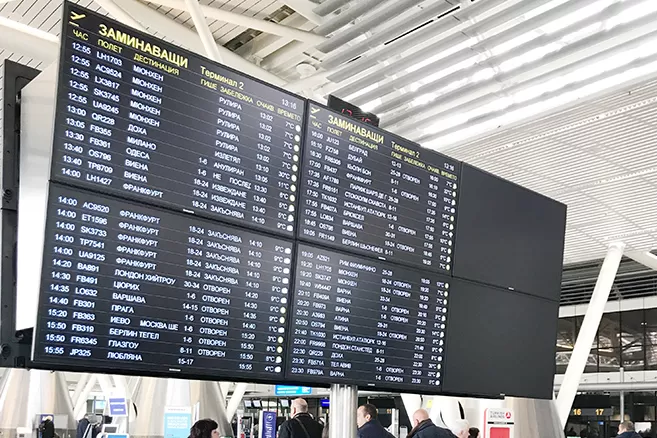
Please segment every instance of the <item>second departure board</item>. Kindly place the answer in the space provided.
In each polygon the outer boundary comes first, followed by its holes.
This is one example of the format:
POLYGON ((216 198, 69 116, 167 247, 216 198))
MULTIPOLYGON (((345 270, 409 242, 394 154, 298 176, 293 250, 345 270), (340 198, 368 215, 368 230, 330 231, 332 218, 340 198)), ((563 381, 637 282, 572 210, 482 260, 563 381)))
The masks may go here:
POLYGON ((398 266, 388 263, 326 250, 305 245, 298 245, 294 292, 291 300, 287 379, 300 382, 344 383, 414 392, 441 392, 448 304, 450 290, 449 277, 398 266))
POLYGON ((292 242, 196 218, 51 184, 45 240, 40 298, 33 356, 35 363, 42 366, 66 366, 86 369, 175 374, 182 376, 198 375, 279 382, 283 377, 287 299, 292 263, 292 242))
POLYGON ((64 18, 52 170, 52 178, 108 193, 139 199, 180 210, 292 236, 294 231, 296 186, 299 168, 304 107, 305 103, 301 98, 251 78, 67 2, 64 18))
POLYGON ((422 148, 416 144, 366 124, 355 121, 311 102, 309 108, 301 179, 300 212, 298 238, 405 264, 448 273, 451 269, 453 256, 452 252, 457 209, 459 162, 437 153, 422 148))

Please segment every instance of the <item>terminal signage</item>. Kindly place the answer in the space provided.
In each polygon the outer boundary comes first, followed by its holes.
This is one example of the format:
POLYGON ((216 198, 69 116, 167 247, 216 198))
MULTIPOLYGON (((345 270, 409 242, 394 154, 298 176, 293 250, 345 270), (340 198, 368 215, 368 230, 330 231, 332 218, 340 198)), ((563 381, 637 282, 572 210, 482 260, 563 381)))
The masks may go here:
POLYGON ((275 385, 275 396, 295 396, 310 395, 312 392, 312 387, 300 386, 275 385))

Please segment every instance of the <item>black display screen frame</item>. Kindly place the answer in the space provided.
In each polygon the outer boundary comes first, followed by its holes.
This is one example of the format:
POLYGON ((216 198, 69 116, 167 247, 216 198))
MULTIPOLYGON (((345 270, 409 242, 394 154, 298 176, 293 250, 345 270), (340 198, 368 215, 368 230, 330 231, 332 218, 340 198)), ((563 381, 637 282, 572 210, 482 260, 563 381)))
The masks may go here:
MULTIPOLYGON (((34 329, 34 333, 29 368, 34 369, 51 370, 77 372, 93 372, 133 376, 144 376, 183 379, 193 379, 209 381, 214 381, 221 379, 239 382, 270 384, 279 384, 284 377, 286 370, 286 351, 283 352, 283 360, 281 373, 270 378, 236 374, 225 372, 212 374, 212 368, 205 372, 197 372, 198 368, 183 368, 179 371, 160 370, 154 369, 152 363, 143 363, 127 361, 99 360, 94 361, 76 360, 67 356, 51 356, 44 360, 42 355, 40 359, 35 360, 36 349, 43 346, 46 342, 39 339, 40 332, 38 328, 45 314, 38 313, 37 325, 34 329)), ((286 239, 277 235, 247 229, 203 218, 192 217, 194 222, 222 228, 228 230, 250 234, 273 240, 288 243, 291 249, 292 265, 294 261, 293 257, 296 252, 297 242, 292 239, 286 239)), ((98 194, 94 191, 58 182, 50 182, 49 187, 48 206, 52 208, 50 187, 60 191, 78 193, 90 196, 98 194)), ((45 244, 48 240, 48 232, 54 233, 54 228, 46 227, 44 234, 44 252, 40 261, 42 266, 41 279, 45 274, 44 269, 49 267, 48 261, 53 254, 45 250, 45 244)), ((162 214, 186 219, 185 215, 162 207, 142 206, 155 214, 162 214)), ((44 284, 40 285, 37 309, 45 309, 47 293, 43 292, 44 284)), ((123 200, 103 193, 101 196, 115 202, 119 203, 123 200)), ((286 330, 283 335, 287 338, 289 319, 282 325, 286 330)), ((130 206, 139 206, 138 201, 131 200, 125 205, 130 206)), ((292 266, 289 276, 292 285, 295 272, 292 266)), ((290 305, 288 301, 286 305, 286 316, 290 305)), ((45 333, 47 329, 43 328, 40 333, 45 333)), ((238 354, 240 350, 230 350, 238 354)), ((282 345, 287 346, 287 339, 282 345)), ((194 349, 199 345, 193 344, 194 349)), ((55 221, 54 217, 49 221, 55 221)))
MULTIPOLYGON (((295 239, 301 242, 313 245, 325 246, 330 249, 367 257, 416 269, 426 269, 441 275, 452 276, 452 270, 445 270, 439 267, 437 262, 430 266, 401 259, 396 256, 382 257, 356 247, 346 246, 340 243, 331 243, 319 237, 308 237, 303 235, 303 224, 304 216, 301 210, 305 207, 303 202, 307 197, 305 193, 307 177, 305 173, 308 169, 304 165, 310 150, 310 135, 312 112, 310 107, 315 106, 347 120, 364 128, 396 140, 403 144, 407 144, 424 154, 435 155, 447 162, 452 163, 457 177, 456 183, 461 186, 463 162, 433 150, 424 148, 419 144, 376 126, 371 125, 351 118, 325 105, 309 99, 306 106, 306 121, 304 125, 304 152, 301 157, 301 171, 299 183, 298 212, 295 239)), ((452 240, 451 266, 452 268, 458 255, 455 249, 456 233, 458 225, 458 210, 461 191, 457 188, 457 195, 454 199, 455 207, 452 236, 448 238, 452 240)), ((438 245, 433 249, 435 260, 440 256, 438 245)), ((441 218, 437 218, 436 228, 440 231, 439 223, 441 218)), ((343 217, 340 212, 335 216, 343 217)))
MULTIPOLYGON (((281 87, 274 85, 225 65, 213 61, 208 58, 136 29, 127 26, 117 21, 66 0, 62 9, 61 29, 62 41, 58 52, 60 61, 56 75, 55 106, 52 149, 50 157, 51 161, 51 169, 50 180, 63 184, 68 184, 115 197, 144 203, 157 207, 167 208, 179 212, 226 223, 260 232, 276 234, 287 239, 295 239, 298 220, 298 196, 290 203, 294 208, 295 215, 292 231, 283 231, 277 230, 273 227, 258 225, 247 219, 236 219, 223 215, 213 214, 206 211, 165 201, 160 202, 152 198, 138 195, 116 189, 108 189, 98 184, 91 184, 71 178, 66 178, 56 174, 57 163, 55 163, 57 135, 57 126, 65 126, 63 120, 69 115, 60 107, 65 104, 63 97, 65 88, 61 82, 65 77, 67 41, 68 35, 68 19, 71 12, 71 8, 75 8, 104 22, 123 29, 145 41, 152 41, 187 57, 201 60, 209 65, 254 82, 298 101, 300 107, 295 111, 301 111, 299 123, 301 127, 299 147, 299 155, 297 176, 300 178, 305 146, 303 143, 304 137, 308 100, 281 87)), ((93 49, 97 49, 97 45, 93 45, 93 49)))
MULTIPOLYGON (((298 270, 296 268, 299 257, 299 253, 304 247, 319 251, 326 251, 347 257, 366 259, 370 263, 380 266, 390 266, 422 275, 422 271, 416 268, 398 264, 383 260, 372 259, 365 256, 322 246, 312 243, 297 241, 295 249, 295 267, 291 279, 288 328, 285 363, 286 365, 284 379, 285 384, 295 384, 305 386, 311 384, 315 387, 329 387, 333 384, 345 384, 355 386, 362 390, 378 391, 406 392, 427 395, 438 395, 496 397, 494 394, 484 395, 452 393, 445 392, 443 388, 446 377, 446 365, 442 371, 442 382, 438 391, 422 389, 432 387, 428 385, 398 384, 387 384, 383 381, 379 384, 363 384, 360 380, 352 378, 342 378, 338 381, 331 383, 308 376, 291 375, 290 369, 292 365, 293 331, 293 311, 295 307, 293 301, 296 296, 298 270)), ((449 336, 449 321, 451 317, 451 313, 448 309, 446 325, 444 330, 445 338, 442 355, 445 359, 443 364, 448 363, 449 347, 447 340, 449 336)), ((453 277, 433 271, 425 273, 429 276, 442 277, 451 282, 453 277)), ((450 288, 450 293, 455 292, 450 288)), ((327 343, 330 341, 327 336, 327 343)))

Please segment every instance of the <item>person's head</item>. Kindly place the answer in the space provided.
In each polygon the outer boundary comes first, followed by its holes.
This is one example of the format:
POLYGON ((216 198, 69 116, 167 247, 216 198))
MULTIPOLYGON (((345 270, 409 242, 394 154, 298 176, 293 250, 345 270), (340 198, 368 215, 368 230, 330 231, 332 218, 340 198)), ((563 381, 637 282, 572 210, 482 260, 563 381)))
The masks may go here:
POLYGON ((634 424, 630 421, 625 421, 621 423, 620 423, 618 431, 620 432, 618 433, 630 432, 635 431, 635 429, 634 424))
POLYGON ((429 419, 429 415, 427 411, 424 409, 418 409, 418 410, 414 412, 412 422, 413 420, 413 427, 417 427, 420 423, 429 419))
POLYGON ((469 438, 478 438, 480 433, 479 429, 475 427, 471 427, 469 430, 469 438))
POLYGON ((218 423, 211 419, 203 419, 198 421, 194 424, 190 430, 189 438, 219 438, 218 423))
POLYGON ((366 404, 359 407, 357 411, 357 424, 359 428, 365 424, 377 418, 377 409, 374 405, 370 404, 366 404))
POLYGON ((456 421, 453 428, 452 427, 452 432, 459 438, 468 438, 469 434, 469 430, 470 428, 469 423, 465 420, 460 420, 456 421))
POLYGON ((308 405, 306 401, 302 398, 298 398, 294 400, 293 399, 291 406, 291 414, 293 417, 299 414, 308 412, 308 405))

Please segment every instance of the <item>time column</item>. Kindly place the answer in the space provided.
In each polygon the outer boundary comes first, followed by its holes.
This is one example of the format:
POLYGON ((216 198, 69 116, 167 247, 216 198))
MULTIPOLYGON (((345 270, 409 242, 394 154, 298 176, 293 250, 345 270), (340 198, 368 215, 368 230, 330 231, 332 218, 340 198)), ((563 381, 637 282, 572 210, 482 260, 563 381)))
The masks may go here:
POLYGON ((309 126, 310 137, 307 141, 305 154, 306 156, 303 176, 305 183, 304 201, 301 206, 304 219, 304 223, 300 224, 304 236, 313 237, 318 237, 320 211, 337 212, 337 208, 338 198, 326 193, 321 190, 322 183, 325 149, 324 141, 326 136, 324 132, 320 131, 321 124, 314 123, 309 126))
POLYGON ((114 129, 119 122, 120 102, 121 73, 117 68, 123 64, 123 59, 93 48, 79 40, 69 38, 64 61, 62 74, 65 79, 60 90, 60 99, 65 100, 65 111, 59 116, 56 129, 55 170, 53 175, 80 180, 97 185, 108 186, 112 184, 114 171, 111 140, 114 129))
POLYGON ((292 248, 290 244, 279 241, 272 241, 252 234, 245 242, 249 243, 246 251, 247 259, 246 280, 244 284, 244 307, 242 311, 243 319, 240 332, 240 362, 237 367, 241 371, 254 371, 280 375, 283 370, 282 366, 284 349, 287 306, 292 248), (264 365, 262 369, 256 369, 256 364, 252 359, 262 356, 264 365))
POLYGON ((96 224, 98 233, 107 232, 104 228, 108 221, 109 207, 99 204, 87 205, 74 197, 58 195, 55 202, 54 232, 52 236, 46 236, 47 240, 53 241, 53 246, 45 249, 52 254, 51 265, 52 269, 43 273, 44 277, 44 284, 48 284, 45 344, 43 354, 60 356, 66 354, 70 356, 92 357, 92 350, 88 347, 98 345, 98 338, 93 334, 99 332, 93 323, 98 321, 95 310, 98 303, 94 299, 98 294, 98 290, 91 287, 83 287, 78 285, 94 285, 98 283, 98 275, 103 271, 99 261, 104 260, 105 256, 90 249, 96 247, 96 241, 76 235, 81 223, 90 222, 96 224), (65 346, 71 347, 68 353, 65 346), (78 257, 86 257, 83 261, 78 257))
POLYGON ((65 89, 66 113, 62 115, 62 125, 56 142, 62 144, 58 149, 62 150, 56 161, 58 165, 57 174, 64 177, 83 180, 84 157, 87 147, 86 143, 88 139, 86 134, 88 110, 91 104, 92 94, 92 84, 93 78, 91 74, 93 49, 87 45, 75 40, 69 40, 64 63, 64 74, 68 79, 61 88, 65 89))

